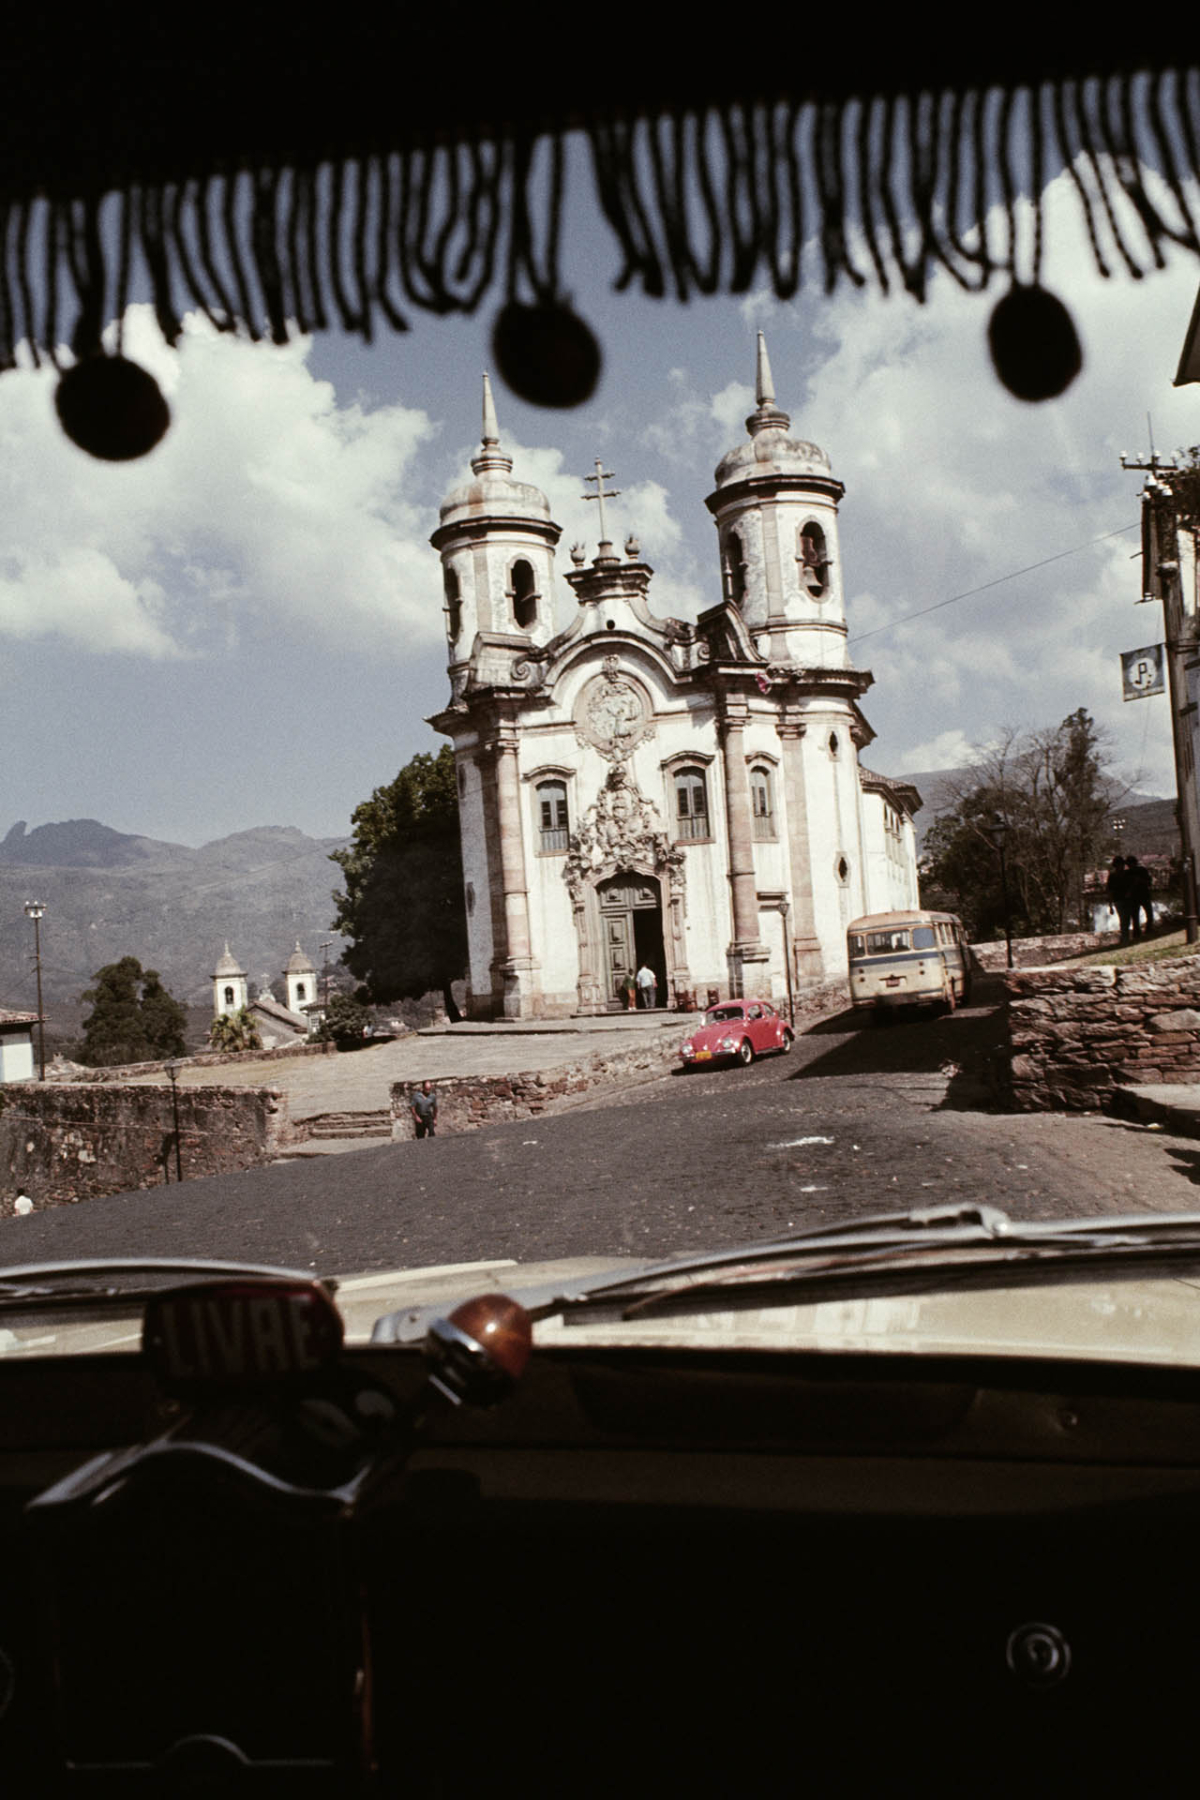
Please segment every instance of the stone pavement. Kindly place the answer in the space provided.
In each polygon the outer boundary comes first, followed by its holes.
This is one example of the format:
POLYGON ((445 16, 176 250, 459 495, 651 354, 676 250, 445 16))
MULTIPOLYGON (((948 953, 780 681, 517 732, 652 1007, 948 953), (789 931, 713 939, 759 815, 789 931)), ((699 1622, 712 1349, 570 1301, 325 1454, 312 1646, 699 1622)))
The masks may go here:
MULTIPOLYGON (((434 1028, 348 1053, 268 1060, 249 1059, 213 1067, 180 1067, 179 1085, 276 1087, 287 1094, 290 1118, 301 1121, 326 1113, 388 1109, 392 1084, 457 1076, 501 1076, 512 1073, 543 1073, 576 1061, 598 1050, 632 1047, 643 1034, 683 1039, 696 1017, 661 1011, 587 1019, 503 1024, 468 1023, 434 1028)), ((359 1147, 356 1139, 337 1140, 334 1151, 359 1147)), ((162 1083, 163 1075, 141 1078, 162 1083)))

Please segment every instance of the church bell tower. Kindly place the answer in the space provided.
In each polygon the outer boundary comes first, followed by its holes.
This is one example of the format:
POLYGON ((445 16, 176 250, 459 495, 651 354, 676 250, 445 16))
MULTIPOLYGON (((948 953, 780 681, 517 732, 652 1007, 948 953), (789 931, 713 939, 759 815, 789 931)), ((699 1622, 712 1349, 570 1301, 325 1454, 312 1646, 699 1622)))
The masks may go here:
POLYGON ((430 540, 442 559, 446 630, 452 691, 459 698, 468 685, 494 681, 496 665, 509 666, 511 653, 543 646, 555 635, 554 550, 562 529, 551 520, 547 498, 536 486, 512 479, 513 459, 502 450, 489 378, 483 375, 483 423, 481 447, 471 463, 472 479, 453 489, 440 508, 440 524, 430 540))
POLYGON ((759 653, 770 663, 832 669, 846 667, 846 628, 836 512, 845 487, 833 474, 828 457, 816 444, 789 435, 791 418, 776 406, 773 381, 764 336, 758 333, 755 411, 745 420, 749 441, 730 450, 715 470, 716 489, 705 501, 718 526, 723 598, 738 608, 759 653))

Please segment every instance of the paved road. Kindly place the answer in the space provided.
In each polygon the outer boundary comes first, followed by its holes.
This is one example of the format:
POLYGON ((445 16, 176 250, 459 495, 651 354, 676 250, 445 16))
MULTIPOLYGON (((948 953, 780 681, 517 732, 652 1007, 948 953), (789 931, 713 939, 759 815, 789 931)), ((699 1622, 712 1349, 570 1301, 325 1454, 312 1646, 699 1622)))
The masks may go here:
POLYGON ((524 1262, 579 1255, 661 1255, 727 1245, 826 1220, 937 1202, 988 1201, 1021 1216, 1200 1208, 1200 1142, 1095 1116, 1014 1115, 992 1110, 985 1082, 988 1052, 998 1033, 994 1016, 978 1006, 946 1019, 862 1029, 846 1014, 800 1037, 792 1054, 741 1068, 671 1076, 562 1113, 453 1138, 381 1146, 318 1163, 289 1165, 111 1198, 0 1223, 0 1263, 82 1255, 161 1254, 228 1255, 341 1272, 513 1256, 524 1262))

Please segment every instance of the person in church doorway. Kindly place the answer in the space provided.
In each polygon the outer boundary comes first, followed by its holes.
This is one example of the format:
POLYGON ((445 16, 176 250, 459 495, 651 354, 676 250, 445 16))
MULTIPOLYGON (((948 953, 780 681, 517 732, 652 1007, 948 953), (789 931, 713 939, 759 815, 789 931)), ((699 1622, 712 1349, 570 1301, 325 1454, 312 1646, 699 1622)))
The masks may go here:
POLYGON ((415 1135, 418 1139, 435 1136, 438 1105, 431 1081, 425 1080, 418 1089, 413 1092, 410 1104, 415 1127, 415 1135))
POLYGON ((636 980, 640 1005, 644 1009, 654 1009, 656 1005, 657 978, 655 972, 644 962, 637 971, 636 980))

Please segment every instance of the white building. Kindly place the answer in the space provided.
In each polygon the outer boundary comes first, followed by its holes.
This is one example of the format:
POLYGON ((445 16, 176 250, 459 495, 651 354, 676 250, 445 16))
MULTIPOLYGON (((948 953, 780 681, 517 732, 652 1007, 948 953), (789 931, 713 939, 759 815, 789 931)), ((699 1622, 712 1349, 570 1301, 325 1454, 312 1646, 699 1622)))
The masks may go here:
POLYGON ((483 440, 469 480, 447 496, 433 540, 444 567, 451 703, 430 722, 453 740, 458 771, 470 961, 467 1011, 474 1016, 555 1016, 606 1011, 641 962, 656 970, 660 1003, 718 993, 786 995, 788 968, 798 991, 846 973, 845 925, 862 914, 918 905, 913 814, 921 803, 915 790, 863 770, 858 755, 874 736, 857 703, 873 678, 848 660, 837 505, 844 491, 821 448, 789 434, 790 418, 776 407, 766 349, 759 334, 756 405, 744 441, 721 460, 707 504, 717 524, 721 597, 693 623, 655 615, 648 600, 652 573, 631 537, 621 558, 608 539, 603 497, 599 506, 601 541, 590 565, 578 544, 563 578, 574 599, 558 594, 554 551, 560 534, 541 491, 512 477, 485 378, 483 440))
POLYGON ((0 1008, 0 1083, 31 1080, 35 1072, 35 1060, 32 1029, 40 1022, 38 1013, 0 1008))

